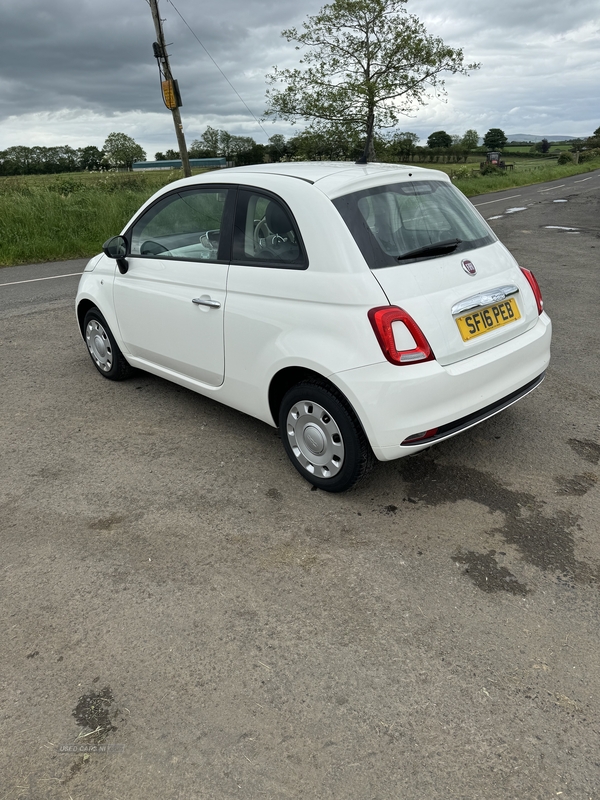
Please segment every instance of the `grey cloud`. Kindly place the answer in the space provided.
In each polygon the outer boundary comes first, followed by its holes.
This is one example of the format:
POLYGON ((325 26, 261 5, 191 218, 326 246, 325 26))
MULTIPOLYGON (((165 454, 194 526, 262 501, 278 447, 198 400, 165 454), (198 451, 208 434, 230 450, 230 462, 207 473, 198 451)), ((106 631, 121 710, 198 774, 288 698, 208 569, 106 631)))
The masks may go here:
MULTIPOLYGON (((577 41, 572 32, 585 22, 598 18, 597 0, 572 0, 567 11, 559 0, 549 0, 541 10, 538 3, 507 0, 500 9, 493 0, 459 0, 441 7, 438 0, 410 0, 406 9, 422 18, 430 32, 444 38, 450 45, 463 47, 467 60, 481 60, 483 69, 469 78, 450 78, 447 82, 450 104, 444 108, 435 100, 401 126, 425 134, 432 120, 437 127, 473 127, 468 118, 490 126, 509 124, 515 130, 549 117, 553 126, 581 122, 583 134, 591 123, 589 117, 600 104, 596 75, 598 41, 577 41), (518 105, 521 111, 508 115, 518 105), (452 113, 451 122, 442 115, 452 113)), ((101 4, 87 0, 0 0, 0 120, 65 109, 96 112, 110 124, 113 116, 137 110, 145 114, 164 114, 152 48, 155 36, 149 6, 142 0, 106 0, 101 4)), ((295 0, 224 0, 208 8, 197 0, 174 0, 175 4, 257 117, 265 108, 265 75, 275 65, 297 64, 298 52, 279 35, 283 28, 301 24, 306 15, 316 13, 323 2, 311 0, 299 8, 295 0)), ((160 1, 173 70, 180 83, 184 104, 182 112, 188 128, 201 129, 209 122, 236 132, 256 130, 256 126, 239 100, 167 0, 160 1)), ((281 132, 290 132, 289 126, 280 125, 281 132)))

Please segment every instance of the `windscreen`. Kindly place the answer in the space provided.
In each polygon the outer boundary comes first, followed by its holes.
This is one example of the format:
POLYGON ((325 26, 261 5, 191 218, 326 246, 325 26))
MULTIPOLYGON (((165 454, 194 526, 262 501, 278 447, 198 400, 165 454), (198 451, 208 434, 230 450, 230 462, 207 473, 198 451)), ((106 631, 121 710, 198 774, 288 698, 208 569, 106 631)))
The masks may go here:
POLYGON ((337 198, 333 202, 350 230, 370 268, 376 269, 443 255, 449 252, 465 252, 497 241, 490 229, 474 210, 468 200, 451 184, 441 181, 413 181, 374 187, 337 198), (420 248, 429 248, 437 243, 446 244, 446 248, 419 253, 420 248))

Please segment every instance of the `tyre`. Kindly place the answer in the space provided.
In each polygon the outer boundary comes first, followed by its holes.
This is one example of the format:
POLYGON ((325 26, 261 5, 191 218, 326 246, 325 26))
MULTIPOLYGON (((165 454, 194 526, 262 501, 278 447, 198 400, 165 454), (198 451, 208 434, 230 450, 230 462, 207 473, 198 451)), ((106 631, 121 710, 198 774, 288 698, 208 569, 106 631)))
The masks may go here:
POLYGON ((110 329, 103 316, 97 308, 92 308, 86 314, 84 320, 84 336, 88 351, 94 364, 100 373, 105 377, 112 380, 123 380, 127 378, 133 373, 133 369, 125 359, 118 346, 110 329))
POLYGON ((362 427, 345 399, 331 387, 310 381, 304 381, 291 388, 284 397, 279 410, 279 427, 284 448, 293 465, 306 480, 318 488, 331 492, 341 492, 349 489, 369 471, 375 462, 375 458, 362 427))

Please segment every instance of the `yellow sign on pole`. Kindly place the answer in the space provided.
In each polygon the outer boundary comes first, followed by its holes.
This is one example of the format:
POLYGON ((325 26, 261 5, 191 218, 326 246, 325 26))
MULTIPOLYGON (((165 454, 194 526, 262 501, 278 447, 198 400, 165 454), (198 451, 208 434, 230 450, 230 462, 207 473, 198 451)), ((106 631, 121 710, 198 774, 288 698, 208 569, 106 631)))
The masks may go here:
POLYGON ((177 99, 173 80, 166 80, 162 82, 162 88, 164 101, 166 106, 171 110, 172 110, 178 107, 177 99))

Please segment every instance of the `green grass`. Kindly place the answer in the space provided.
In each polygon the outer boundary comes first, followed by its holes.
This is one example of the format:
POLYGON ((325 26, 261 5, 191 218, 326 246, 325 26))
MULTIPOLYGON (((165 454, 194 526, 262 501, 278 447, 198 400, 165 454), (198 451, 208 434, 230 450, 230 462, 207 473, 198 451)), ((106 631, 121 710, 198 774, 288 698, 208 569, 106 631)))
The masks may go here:
MULTIPOLYGON (((0 177, 0 267, 25 263, 33 263, 91 256, 100 251, 102 243, 111 236, 119 233, 141 204, 159 188, 182 176, 177 171, 157 172, 144 173, 72 173, 55 176, 0 177)), ((580 165, 559 165, 545 161, 519 162, 513 171, 485 176, 479 174, 476 162, 463 165, 426 163, 418 165, 443 171, 451 175, 456 186, 468 196, 481 194, 559 179, 600 168, 600 158, 580 165)))
MULTIPOLYGON (((502 153, 506 156, 515 153, 522 154, 526 154, 530 153, 532 148, 535 145, 527 144, 521 145, 507 145, 502 149, 502 153)), ((556 144, 551 144, 550 148, 548 152, 557 154, 563 151, 569 151, 573 145, 569 143, 558 143, 556 144)))
POLYGON ((0 266, 88 257, 100 251, 102 243, 111 236, 117 234, 141 204, 159 188, 182 176, 178 171, 144 173, 72 173, 55 176, 0 177, 0 266))

